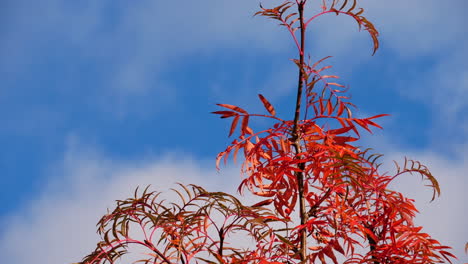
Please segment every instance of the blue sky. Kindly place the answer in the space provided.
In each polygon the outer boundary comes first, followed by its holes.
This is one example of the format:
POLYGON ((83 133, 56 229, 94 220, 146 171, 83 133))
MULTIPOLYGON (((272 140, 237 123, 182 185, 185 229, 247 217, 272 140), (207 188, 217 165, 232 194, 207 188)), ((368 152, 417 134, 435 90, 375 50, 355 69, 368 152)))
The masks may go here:
MULTIPOLYGON (((294 57, 294 46, 287 33, 272 21, 252 16, 259 6, 256 0, 159 1, 155 0, 128 1, 120 0, 82 1, 47 0, 40 1, 8 0, 0 3, 0 142, 3 150, 0 154, 0 172, 2 183, 0 215, 0 251, 6 263, 28 263, 34 260, 52 264, 76 261, 94 247, 97 237, 94 231, 97 220, 115 200, 129 196, 137 185, 151 184, 158 189, 170 188, 174 182, 195 183, 214 189, 233 191, 241 180, 234 165, 217 174, 214 168, 214 157, 231 141, 226 137, 229 124, 208 113, 217 109, 215 103, 235 104, 252 111, 262 111, 256 95, 260 92, 272 102, 283 116, 291 116, 296 70, 288 59, 294 57), (19 253, 29 249, 29 254, 19 253)), ((395 187, 416 200, 422 211, 417 219, 437 239, 454 247, 461 263, 468 261, 463 249, 468 233, 465 223, 468 209, 464 202, 468 168, 468 63, 468 34, 466 13, 468 4, 465 0, 443 1, 391 1, 363 0, 362 5, 381 33, 381 49, 371 57, 371 41, 364 31, 359 33, 354 22, 343 17, 323 17, 312 26, 308 38, 311 55, 315 60, 331 54, 332 73, 341 76, 341 82, 350 86, 350 92, 362 115, 388 113, 392 116, 381 120, 385 130, 363 139, 363 143, 387 155, 388 161, 406 156, 422 160, 432 169, 442 186, 442 197, 429 205, 430 195, 419 179, 402 179, 395 187)))

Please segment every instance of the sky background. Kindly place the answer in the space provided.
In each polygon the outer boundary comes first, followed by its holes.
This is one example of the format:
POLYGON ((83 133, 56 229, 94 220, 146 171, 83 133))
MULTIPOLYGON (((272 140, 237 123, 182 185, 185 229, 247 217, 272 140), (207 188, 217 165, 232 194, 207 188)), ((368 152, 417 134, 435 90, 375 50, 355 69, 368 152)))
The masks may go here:
MULTIPOLYGON (((288 59, 295 56, 294 45, 285 29, 278 27, 274 21, 252 16, 258 9, 258 0, 186 0, 172 1, 150 0, 90 0, 76 1, 54 0, 31 1, 23 0, 1 0, 0 7, 0 144, 1 204, 0 209, 0 262, 9 264, 42 263, 54 264, 75 262, 94 249, 98 237, 95 233, 95 223, 116 200, 129 197, 137 186, 152 184, 154 189, 165 190, 177 182, 200 184, 210 190, 234 191, 241 180, 236 166, 229 166, 216 173, 214 158, 232 140, 227 138, 229 123, 208 113, 218 109, 214 103, 236 104, 252 112, 263 111, 256 94, 262 93, 275 105, 280 115, 286 118, 292 114, 296 68, 288 59)), ((468 257, 462 250, 468 238, 466 196, 468 164, 468 25, 466 0, 439 1, 431 0, 361 0, 367 15, 381 33, 381 48, 373 57, 370 37, 348 18, 334 15, 323 17, 310 26, 307 41, 313 60, 333 54, 331 74, 340 75, 341 83, 351 86, 350 93, 361 115, 392 114, 380 120, 385 130, 363 136, 362 145, 374 147, 389 163, 407 156, 421 161, 428 165, 441 184, 442 196, 430 204, 431 192, 418 177, 405 176, 396 182, 395 188, 416 201, 421 213, 415 222, 444 244, 452 246, 461 263, 468 262, 468 257)), ((265 7, 280 1, 263 0, 265 7)))

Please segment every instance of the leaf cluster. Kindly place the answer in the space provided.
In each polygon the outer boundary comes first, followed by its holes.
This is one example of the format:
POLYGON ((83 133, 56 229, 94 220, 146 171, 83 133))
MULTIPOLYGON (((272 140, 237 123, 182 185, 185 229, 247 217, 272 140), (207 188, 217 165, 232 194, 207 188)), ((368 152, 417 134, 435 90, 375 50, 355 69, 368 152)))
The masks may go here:
POLYGON ((258 262, 268 256, 280 258, 284 251, 278 244, 273 233, 273 229, 268 224, 285 221, 275 215, 271 211, 260 206, 249 207, 244 205, 234 196, 221 192, 209 192, 199 186, 193 185, 185 186, 179 183, 179 189, 171 189, 180 199, 179 203, 175 202, 168 202, 160 199, 161 192, 149 192, 147 187, 142 193, 135 191, 134 199, 118 200, 116 208, 110 213, 101 218, 98 224, 98 232, 104 239, 97 244, 96 250, 82 260, 81 264, 114 263, 128 252, 128 246, 134 245, 144 248, 148 257, 137 261, 141 263, 191 263, 191 261, 206 263, 243 263, 258 262), (229 239, 236 234, 252 240, 255 247, 241 249, 230 246, 229 239))

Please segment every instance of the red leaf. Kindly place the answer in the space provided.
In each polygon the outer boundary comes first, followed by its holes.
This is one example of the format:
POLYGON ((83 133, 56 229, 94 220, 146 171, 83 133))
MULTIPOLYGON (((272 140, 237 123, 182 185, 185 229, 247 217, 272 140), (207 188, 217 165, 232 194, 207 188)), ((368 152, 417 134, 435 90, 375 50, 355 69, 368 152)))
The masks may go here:
POLYGON ((249 140, 247 140, 244 145, 244 155, 247 156, 248 156, 249 152, 253 149, 251 148, 254 148, 254 144, 249 140))
POLYGON ((324 112, 323 99, 320 98, 319 100, 320 108, 320 114, 322 115, 324 112))
POLYGON ((329 78, 333 78, 338 79, 339 77, 335 75, 324 75, 320 78, 324 79, 329 78))
POLYGON ((241 130, 243 135, 244 134, 248 134, 249 132, 248 128, 249 116, 245 116, 242 121, 241 130))
MULTIPOLYGON (((254 194, 259 196, 266 197, 272 197, 276 195, 277 193, 273 191, 260 191, 258 192, 254 192, 254 194)), ((253 207, 258 206, 262 206, 264 202, 269 201, 271 202, 265 204, 269 204, 274 201, 273 199, 269 199, 264 201, 251 206, 253 207)))
POLYGON ((334 141, 339 144, 343 144, 347 142, 357 141, 358 139, 353 137, 349 137, 337 136, 338 137, 334 137, 334 141))
POLYGON ((321 59, 318 61, 313 65, 312 66, 311 68, 313 69, 319 64, 325 60, 332 57, 333 56, 329 56, 325 57, 321 59))
POLYGON ((333 111, 334 110, 332 105, 331 100, 328 100, 327 104, 328 114, 329 115, 331 115, 333 111))
POLYGON ((219 106, 227 108, 241 113, 246 114, 248 114, 246 113, 248 112, 243 109, 239 107, 233 105, 225 104, 216 104, 219 106))
POLYGON ((334 264, 338 264, 337 260, 331 248, 331 247, 328 246, 324 248, 323 251, 329 258, 333 260, 334 264))
POLYGON ((366 122, 371 125, 379 128, 382 129, 382 128, 383 127, 378 124, 371 121, 367 119, 366 122))
POLYGON ((233 122, 232 122, 229 134, 229 138, 232 135, 235 130, 236 127, 240 117, 238 114, 233 120, 233 122))
POLYGON ((316 70, 316 73, 319 73, 327 69, 332 68, 332 66, 325 66, 323 67, 318 70, 316 70))
POLYGON ((288 149, 286 143, 283 139, 284 138, 280 138, 280 140, 279 138, 280 144, 282 151, 287 153, 289 151, 289 147, 288 149))
POLYGON ((318 256, 320 260, 322 263, 322 264, 326 264, 326 262, 324 256, 323 251, 322 251, 318 253, 318 256))
POLYGON ((348 124, 356 134, 359 138, 360 136, 360 135, 358 131, 354 125, 353 125, 351 121, 347 120, 346 121, 348 124))
POLYGON ((230 117, 235 115, 239 115, 237 113, 230 111, 215 111, 210 113, 221 115, 221 118, 225 118, 230 117))
POLYGON ((339 252, 344 255, 345 255, 345 253, 343 249, 339 243, 337 242, 339 241, 333 240, 331 243, 335 250, 339 252))
POLYGON ((271 104, 263 95, 259 94, 258 95, 259 97, 267 111, 273 116, 277 115, 276 114, 275 110, 271 104))
POLYGON ((370 119, 368 120, 378 118, 386 116, 391 116, 388 114, 381 114, 367 118, 368 119, 370 119))
POLYGON ((363 128, 369 132, 372 133, 372 132, 369 128, 367 123, 364 120, 360 119, 354 119, 355 124, 356 123, 363 128))
MULTIPOLYGON (((344 88, 346 86, 337 83, 333 83, 331 82, 326 84, 340 87, 344 88)), ((334 90, 335 92, 339 92, 339 90, 334 90)))
POLYGON ((344 104, 340 102, 339 105, 338 111, 337 114, 339 116, 341 116, 343 112, 344 108, 344 104))
POLYGON ((273 201, 273 199, 269 199, 262 201, 255 204, 250 207, 258 207, 268 205, 272 203, 273 201))
POLYGON ((342 134, 347 132, 352 129, 354 128, 350 126, 346 126, 348 127, 338 128, 340 129, 335 129, 327 131, 328 134, 335 135, 342 134))
POLYGON ((318 111, 316 105, 314 104, 312 105, 314 110, 315 115, 318 115, 318 111))
MULTIPOLYGON (((362 231, 376 242, 380 241, 379 240, 376 236, 372 231, 365 227, 364 228, 363 226, 362 231)), ((401 240, 401 237, 400 238, 401 240)))

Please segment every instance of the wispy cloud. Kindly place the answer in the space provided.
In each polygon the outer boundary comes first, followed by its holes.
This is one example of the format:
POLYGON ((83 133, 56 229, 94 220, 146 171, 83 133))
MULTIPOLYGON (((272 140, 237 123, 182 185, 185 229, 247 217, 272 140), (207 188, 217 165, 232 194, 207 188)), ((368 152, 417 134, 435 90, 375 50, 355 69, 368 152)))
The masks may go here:
POLYGON ((365 5, 368 13, 375 23, 381 28, 382 38, 386 46, 394 50, 397 55, 408 57, 427 56, 436 53, 446 53, 451 47, 459 45, 459 41, 464 39, 466 42, 466 36, 467 28, 462 26, 467 22, 464 10, 468 7, 467 2, 462 0, 453 1, 449 3, 438 1, 426 1, 422 0, 410 1, 399 0, 395 1, 374 1, 365 1, 365 5))
MULTIPOLYGON (((0 35, 3 41, 0 47, 0 72, 13 79, 39 71, 38 65, 46 65, 52 61, 60 61, 73 73, 72 82, 64 83, 60 75, 54 80, 62 86, 71 86, 81 90, 81 94, 90 94, 86 102, 98 110, 113 111, 119 113, 132 112, 144 103, 144 98, 151 97, 155 100, 177 96, 177 92, 173 92, 175 88, 165 85, 162 75, 169 69, 183 65, 187 57, 191 56, 192 60, 204 54, 222 53, 227 49, 278 51, 288 42, 276 40, 278 31, 271 30, 270 24, 263 20, 251 17, 259 4, 254 1, 218 1, 214 2, 174 1, 142 1, 129 3, 124 1, 110 1, 90 2, 77 4, 58 0, 48 0, 35 5, 21 1, 10 4, 11 14, 7 25, 0 30, 0 35), (92 88, 83 79, 94 79, 92 88)), ((19 89, 10 85, 5 89, 19 89)))
MULTIPOLYGON (((398 82, 397 88, 401 96, 411 99, 414 102, 424 104, 431 112, 431 120, 433 123, 430 130, 431 144, 436 147, 442 150, 455 149, 460 143, 467 142, 468 138, 468 119, 466 112, 468 109, 468 66, 463 58, 468 57, 468 49, 464 46, 447 51, 442 58, 434 63, 425 71, 402 77, 402 80, 398 82)), ((468 44, 468 38, 464 43, 468 44)))

